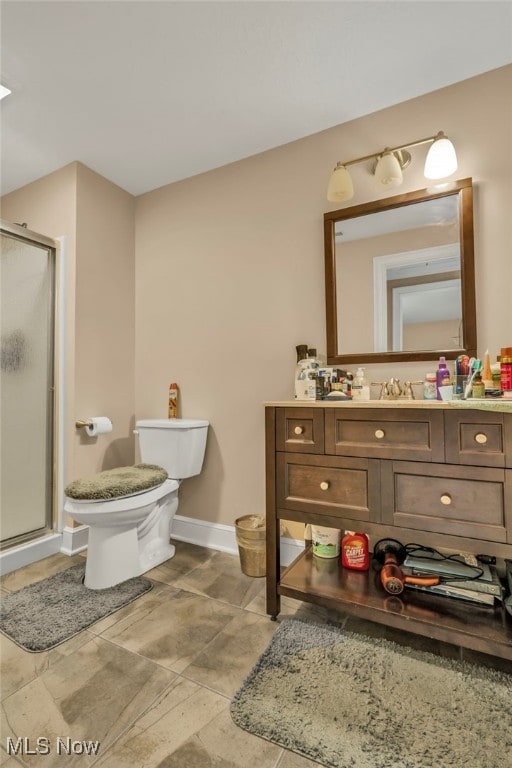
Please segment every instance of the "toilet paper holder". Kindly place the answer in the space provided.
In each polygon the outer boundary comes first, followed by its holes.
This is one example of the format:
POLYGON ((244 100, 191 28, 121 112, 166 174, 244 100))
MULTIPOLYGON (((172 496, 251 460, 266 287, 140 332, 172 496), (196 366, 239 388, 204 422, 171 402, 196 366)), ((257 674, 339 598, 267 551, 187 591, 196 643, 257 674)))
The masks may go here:
POLYGON ((112 421, 106 416, 91 416, 87 419, 78 419, 75 423, 75 427, 78 429, 84 429, 90 437, 95 437, 98 435, 104 435, 112 431, 112 421))

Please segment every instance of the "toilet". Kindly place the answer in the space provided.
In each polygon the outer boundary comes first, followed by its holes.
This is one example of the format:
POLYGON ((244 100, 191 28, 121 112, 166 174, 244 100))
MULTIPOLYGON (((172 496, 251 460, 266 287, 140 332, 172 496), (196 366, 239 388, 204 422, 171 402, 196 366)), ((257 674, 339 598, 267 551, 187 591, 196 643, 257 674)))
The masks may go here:
MULTIPOLYGON (((173 557, 176 548, 169 542, 171 523, 178 507, 179 484, 184 479, 201 473, 207 439, 208 421, 188 419, 149 419, 137 421, 134 434, 138 435, 142 464, 128 468, 119 468, 118 473, 125 469, 131 478, 141 477, 144 482, 153 483, 149 488, 123 493, 115 479, 116 471, 100 473, 92 478, 75 481, 66 488, 65 512, 75 521, 89 526, 88 548, 84 584, 91 589, 105 589, 140 575, 173 557), (103 498, 98 498, 98 493, 93 493, 91 498, 75 498, 75 488, 86 483, 94 489, 95 477, 103 498), (112 488, 107 487, 112 474, 112 488)), ((137 478, 132 485, 137 486, 137 478)))

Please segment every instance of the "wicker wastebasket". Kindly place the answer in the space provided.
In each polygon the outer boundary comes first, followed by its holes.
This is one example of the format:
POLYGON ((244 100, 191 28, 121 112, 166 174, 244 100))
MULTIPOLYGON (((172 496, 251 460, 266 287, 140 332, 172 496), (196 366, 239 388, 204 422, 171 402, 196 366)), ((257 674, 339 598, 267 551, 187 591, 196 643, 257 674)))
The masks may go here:
POLYGON ((241 569, 244 574, 253 577, 262 577, 266 575, 266 536, 265 517, 256 515, 246 515, 239 518, 235 521, 236 538, 239 550, 241 569))

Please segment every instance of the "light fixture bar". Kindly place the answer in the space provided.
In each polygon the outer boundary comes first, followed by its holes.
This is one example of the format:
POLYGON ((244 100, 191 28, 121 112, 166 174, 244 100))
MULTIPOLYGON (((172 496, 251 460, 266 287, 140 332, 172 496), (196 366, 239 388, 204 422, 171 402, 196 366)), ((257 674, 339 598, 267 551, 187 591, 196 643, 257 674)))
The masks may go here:
POLYGON ((339 161, 333 171, 328 184, 327 199, 331 202, 344 202, 354 197, 354 190, 348 167, 355 164, 376 159, 371 172, 380 186, 390 187, 399 186, 403 180, 402 171, 411 164, 411 155, 406 149, 431 143, 426 159, 424 173, 426 178, 435 180, 445 178, 455 172, 457 168, 457 160, 454 146, 442 130, 435 135, 427 137, 411 142, 393 147, 387 147, 381 151, 369 154, 344 162, 339 161))
POLYGON ((345 167, 379 157, 385 152, 393 153, 413 147, 418 146, 436 141, 437 139, 444 138, 444 134, 441 130, 437 135, 421 139, 416 141, 390 148, 387 147, 380 151, 345 162, 340 162, 337 164, 345 167))

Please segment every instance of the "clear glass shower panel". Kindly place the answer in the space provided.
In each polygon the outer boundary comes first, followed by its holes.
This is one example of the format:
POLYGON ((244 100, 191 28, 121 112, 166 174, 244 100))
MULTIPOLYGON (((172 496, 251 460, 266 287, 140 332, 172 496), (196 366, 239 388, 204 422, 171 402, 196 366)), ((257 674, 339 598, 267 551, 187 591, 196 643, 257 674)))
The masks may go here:
POLYGON ((32 243, 6 233, 1 233, 0 290, 1 307, 0 316, 1 353, 0 360, 0 411, 1 425, 0 482, 1 486, 0 535, 2 546, 30 538, 51 527, 52 509, 53 335, 53 249, 32 243))

